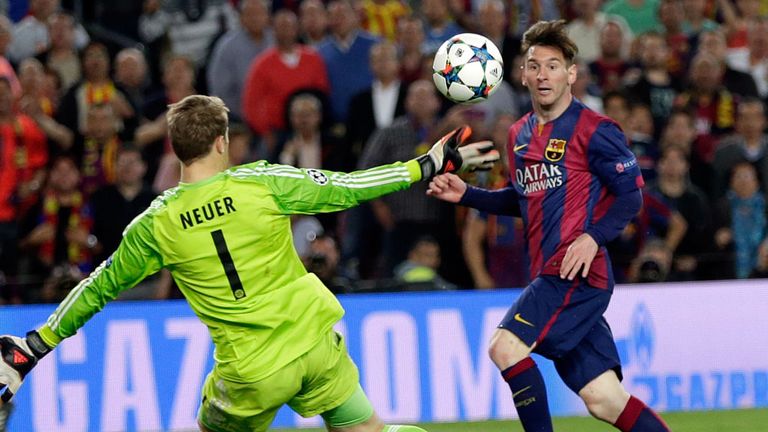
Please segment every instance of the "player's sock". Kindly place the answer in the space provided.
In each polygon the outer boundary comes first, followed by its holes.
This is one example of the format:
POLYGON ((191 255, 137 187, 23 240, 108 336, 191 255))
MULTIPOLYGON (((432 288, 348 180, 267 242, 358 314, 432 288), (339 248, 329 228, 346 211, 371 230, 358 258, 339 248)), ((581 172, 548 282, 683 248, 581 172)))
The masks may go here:
POLYGON ((509 385, 513 396, 513 400, 523 427, 526 432, 552 432, 553 428, 549 410, 545 385, 541 374, 536 364, 530 356, 501 372, 504 379, 509 385))
POLYGON ((645 405, 642 401, 633 396, 631 396, 625 407, 617 420, 613 425, 623 432, 669 432, 670 430, 663 420, 651 409, 645 405))
POLYGON ((405 425, 386 425, 383 432, 425 432, 427 431, 417 426, 405 425))

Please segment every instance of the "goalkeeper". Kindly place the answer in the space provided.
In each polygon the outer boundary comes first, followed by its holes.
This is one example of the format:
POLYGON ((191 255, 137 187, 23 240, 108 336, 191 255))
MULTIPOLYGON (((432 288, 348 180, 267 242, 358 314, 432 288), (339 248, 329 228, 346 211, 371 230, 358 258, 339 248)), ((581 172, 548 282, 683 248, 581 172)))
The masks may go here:
POLYGON ((488 168, 499 157, 488 141, 457 148, 469 136, 469 128, 460 128, 443 137, 426 154, 412 160, 350 173, 340 173, 257 162, 228 169, 228 110, 219 98, 195 95, 170 106, 167 116, 171 144, 182 165, 180 185, 166 191, 126 228, 121 243, 113 255, 74 288, 43 325, 22 338, 7 336, 0 338, 0 389, 2 402, 8 402, 39 359, 80 328, 110 300, 162 268, 168 268, 195 313, 208 328, 215 346, 215 365, 204 382, 198 420, 202 431, 266 431, 280 407, 285 404, 304 417, 321 414, 330 432, 422 431, 414 426, 385 426, 376 414, 358 382, 358 370, 347 354, 343 339, 331 328, 345 313, 337 300, 315 275, 307 272, 292 245, 289 215, 339 211, 443 173, 488 168))

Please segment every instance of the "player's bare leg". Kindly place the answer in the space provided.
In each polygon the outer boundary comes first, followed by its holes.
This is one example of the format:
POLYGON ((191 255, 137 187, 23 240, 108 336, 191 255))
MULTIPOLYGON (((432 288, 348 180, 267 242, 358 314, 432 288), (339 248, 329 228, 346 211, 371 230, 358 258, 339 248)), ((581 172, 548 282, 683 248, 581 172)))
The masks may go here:
POLYGON ((514 334, 508 330, 504 329, 497 329, 492 336, 489 348, 489 355, 491 359, 496 365, 502 371, 518 363, 529 356, 533 348, 528 346, 514 334))
POLYGON ((416 426, 406 425, 385 425, 381 419, 374 413, 371 418, 362 423, 356 425, 341 427, 336 427, 328 426, 328 431, 331 432, 426 432, 425 430, 416 426))
POLYGON ((613 370, 609 370, 595 378, 579 391, 579 395, 585 403, 589 412, 595 417, 611 424, 623 432, 669 432, 668 428, 661 418, 641 401, 631 395, 626 391, 613 370))
POLYGON ((507 329, 499 328, 494 333, 491 339, 489 350, 489 356, 499 369, 504 379, 510 387, 512 395, 521 423, 526 431, 549 432, 553 430, 543 378, 536 364, 530 356, 533 346, 528 346, 518 337, 507 329))
POLYGON ((588 383, 583 389, 579 391, 579 395, 582 399, 591 415, 599 419, 612 424, 615 423, 631 396, 624 388, 613 370, 608 370, 588 383))
POLYGON ((362 423, 350 426, 340 427, 327 426, 329 432, 380 432, 385 429, 385 425, 378 416, 374 413, 369 419, 362 423))

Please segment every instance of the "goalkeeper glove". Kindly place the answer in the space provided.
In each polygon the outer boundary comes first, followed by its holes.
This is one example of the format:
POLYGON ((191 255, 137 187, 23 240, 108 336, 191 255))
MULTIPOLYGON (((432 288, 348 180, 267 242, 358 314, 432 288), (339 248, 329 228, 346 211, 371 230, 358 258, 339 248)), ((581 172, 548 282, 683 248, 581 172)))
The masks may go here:
POLYGON ((465 126, 456 129, 450 132, 437 141, 427 153, 421 156, 416 159, 420 164, 422 175, 422 179, 427 180, 436 175, 448 172, 456 172, 461 168, 462 162, 461 155, 457 149, 471 134, 471 128, 465 126))
POLYGON ((499 155, 490 141, 474 143, 461 147, 473 131, 469 126, 463 126, 452 131, 444 136, 425 154, 416 159, 420 164, 422 175, 422 179, 427 180, 434 176, 448 172, 460 172, 490 169, 494 162, 499 159, 499 155))
POLYGON ((9 402, 14 395, 18 390, 26 376, 43 356, 49 353, 52 349, 48 347, 36 331, 30 331, 25 338, 20 338, 13 336, 0 336, 0 391, 4 390, 0 395, 0 400, 4 403, 9 402))
POLYGON ((459 152, 462 160, 462 164, 459 172, 465 172, 479 170, 489 170, 494 166, 492 165, 500 159, 500 153, 495 149, 494 144, 489 140, 468 144, 459 148, 459 152))

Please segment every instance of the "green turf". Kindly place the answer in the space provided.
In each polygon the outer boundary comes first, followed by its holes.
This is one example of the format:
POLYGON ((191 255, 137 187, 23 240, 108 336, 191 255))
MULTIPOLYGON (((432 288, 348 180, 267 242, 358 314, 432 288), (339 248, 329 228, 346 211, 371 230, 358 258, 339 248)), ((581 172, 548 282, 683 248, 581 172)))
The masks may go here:
MULTIPOLYGON (((668 424, 673 432, 755 432, 768 431, 768 409, 753 409, 749 410, 690 412, 664 413, 662 416, 668 424)), ((516 421, 494 421, 490 422, 428 424, 419 425, 430 432, 523 432, 522 426, 516 421)), ((614 428, 591 418, 574 417, 570 418, 556 418, 554 422, 556 431, 571 432, 616 432, 614 428)), ((274 432, 303 431, 301 432, 319 432, 325 429, 279 429, 274 432)))

